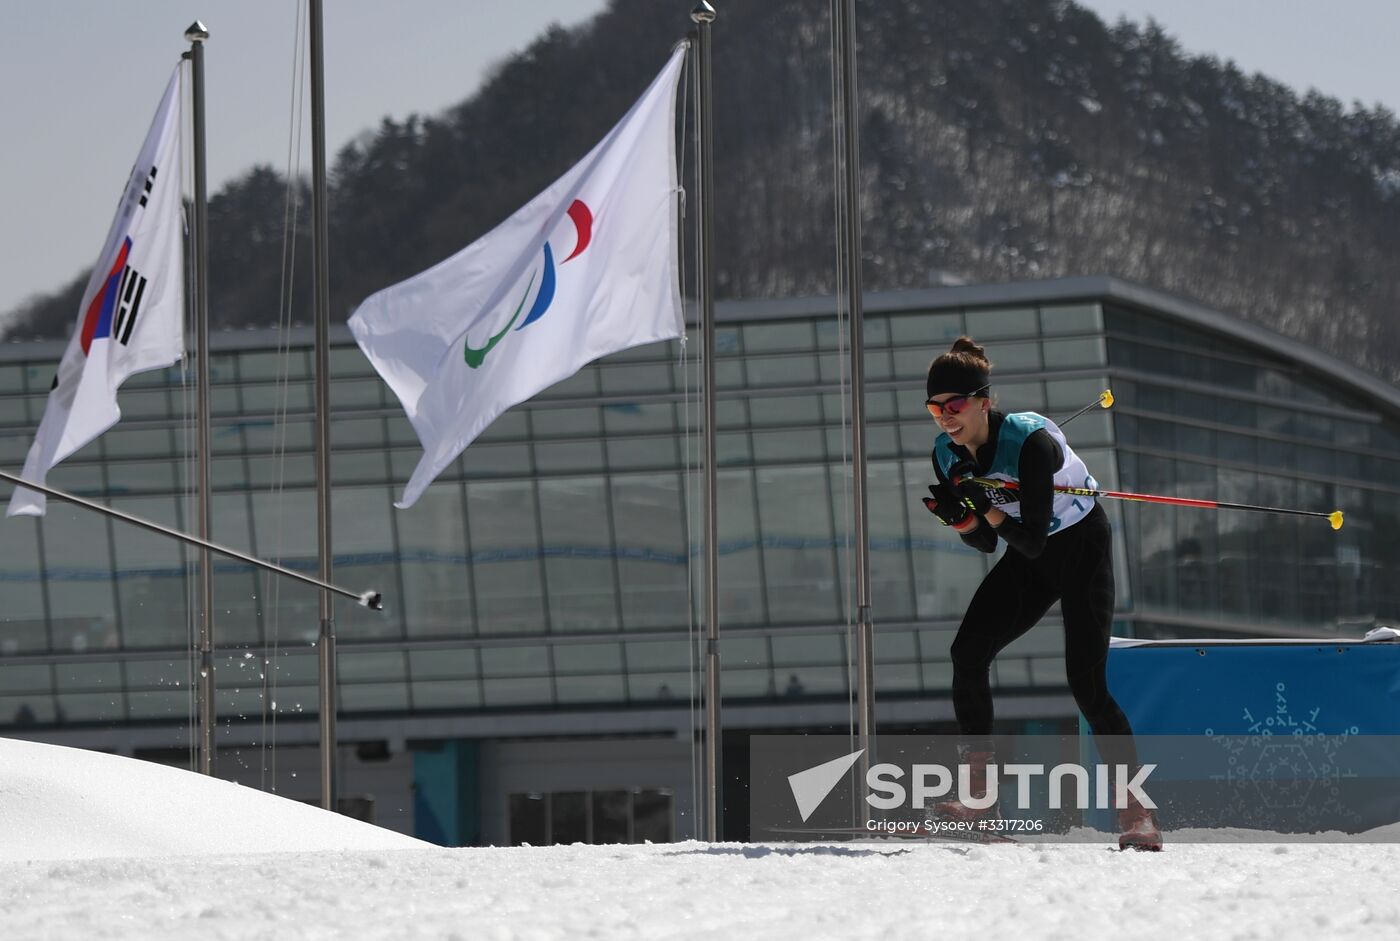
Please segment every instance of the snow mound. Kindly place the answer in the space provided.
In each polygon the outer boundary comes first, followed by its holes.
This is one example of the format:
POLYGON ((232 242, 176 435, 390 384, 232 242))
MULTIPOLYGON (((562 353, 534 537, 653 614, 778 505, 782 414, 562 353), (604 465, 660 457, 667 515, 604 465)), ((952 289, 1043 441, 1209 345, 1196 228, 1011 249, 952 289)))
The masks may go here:
POLYGON ((0 738, 0 862, 15 861, 357 850, 425 849, 431 844, 298 802, 184 770, 119 756, 53 745, 0 738))

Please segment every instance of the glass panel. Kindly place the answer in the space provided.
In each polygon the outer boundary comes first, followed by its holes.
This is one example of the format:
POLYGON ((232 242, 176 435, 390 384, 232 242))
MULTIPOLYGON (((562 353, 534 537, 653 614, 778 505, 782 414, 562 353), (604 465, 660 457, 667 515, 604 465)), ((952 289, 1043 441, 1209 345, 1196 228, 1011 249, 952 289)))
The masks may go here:
POLYGON ((338 654, 339 678, 348 683, 370 682, 407 679, 407 668, 403 651, 357 651, 341 649, 338 654))
MULTIPOLYGON (((395 592, 398 582, 398 551, 394 537, 395 529, 389 492, 381 487, 340 487, 333 488, 331 531, 334 537, 335 567, 342 579, 353 577, 357 584, 371 586, 387 594, 395 592)), ((359 605, 344 605, 337 613, 338 631, 345 639, 399 637, 402 632, 402 607, 392 605, 385 611, 375 611, 359 605)))
POLYGON ((673 703, 678 699, 683 699, 693 694, 694 680, 689 673, 629 673, 627 678, 629 702, 638 703, 673 703))
POLYGON ((559 382, 542 392, 541 397, 560 398, 587 398, 598 394, 598 376, 600 369, 596 366, 587 366, 574 375, 559 382))
POLYGON ((883 350, 868 351, 865 358, 865 377, 867 382, 888 380, 894 377, 892 360, 890 354, 883 350))
MULTIPOLYGON (((915 519, 911 505, 925 515, 921 505, 911 501, 912 488, 905 485, 900 465, 895 462, 870 462, 867 472, 871 594, 884 620, 913 618, 914 614, 913 587, 907 547, 909 543, 909 519, 915 519)), ((837 519, 842 519, 841 502, 832 508, 837 519)), ((836 526, 838 537, 847 529, 844 524, 836 526)))
POLYGON ((236 427, 241 430, 246 448, 252 452, 310 451, 313 447, 313 422, 305 420, 288 421, 254 420, 239 423, 236 427))
POLYGON ((1105 365, 1107 356, 1105 340, 1101 337, 1052 340, 1043 340, 1044 357, 1047 368, 1062 369, 1105 365))
POLYGON ((717 435, 717 447, 718 465, 723 466, 737 466, 750 464, 753 460, 750 435, 746 432, 738 433, 722 433, 717 435))
POLYGON ((110 457, 152 456, 167 459, 174 449, 170 428, 123 428, 119 426, 104 433, 103 444, 106 454, 110 457))
POLYGON ((1103 320, 1101 307, 1097 304, 1085 305, 1047 306, 1041 308, 1041 329, 1044 334, 1089 333, 1103 331, 1103 320))
POLYGON ((408 687, 406 683, 370 683, 366 684, 346 683, 339 688, 340 707, 346 711, 371 712, 401 712, 408 709, 408 687))
POLYGON ((542 632, 546 626, 542 574, 539 557, 537 513, 533 486, 527 481, 468 483, 468 515, 478 628, 483 634, 542 632))
MULTIPOLYGON (((519 441, 529 438, 529 412, 523 409, 512 409, 500 415, 484 429, 478 439, 480 441, 519 441)), ((467 452, 469 455, 474 448, 469 448, 467 452)))
POLYGON ((748 358, 745 363, 750 384, 756 386, 789 385, 805 385, 814 384, 818 381, 817 364, 812 356, 769 356, 748 358))
POLYGON ((609 365, 601 371, 602 391, 604 395, 644 392, 668 393, 672 391, 672 373, 670 365, 657 363, 642 365, 609 365))
POLYGON ((587 644, 573 644, 561 643, 553 646, 553 655, 555 670, 558 675, 616 672, 622 672, 622 646, 617 643, 587 644))
POLYGON ((134 721, 155 720, 171 723, 188 721, 190 700, 188 691, 181 691, 131 691, 127 695, 128 718, 134 721))
POLYGON ((825 622, 838 616, 837 581, 827 476, 825 468, 762 468, 757 471, 758 502, 763 548, 763 566, 767 589, 769 620, 774 623, 825 622))
POLYGON ((815 341, 811 322, 807 321, 784 323, 751 323, 743 326, 743 340, 745 352, 751 353, 781 351, 806 351, 814 348, 815 341))
POLYGON ((669 842, 673 839, 672 818, 672 795, 669 789, 658 789, 642 788, 633 791, 633 842, 642 843, 651 842, 656 843, 669 842))
POLYGON ((609 535, 608 495, 603 477, 567 479, 550 479, 539 481, 539 494, 551 624, 554 631, 604 631, 617 629, 618 617, 616 590, 615 550, 609 535))
POLYGON ((21 727, 39 724, 48 724, 57 721, 53 695, 0 696, 0 725, 12 725, 21 727))
POLYGON ((614 538, 616 542, 624 628, 638 628, 682 625, 687 621, 688 594, 686 581, 688 548, 685 536, 680 476, 671 474, 659 474, 651 477, 630 476, 616 477, 611 480, 614 538))
POLYGON ((774 674, 768 669, 739 669, 727 663, 722 663, 722 674, 721 685, 723 697, 728 700, 767 698, 776 695, 774 674))
POLYGON ((391 511, 397 524, 403 597, 394 605, 403 609, 407 636, 414 637, 458 636, 472 633, 474 628, 473 605, 473 567, 469 565, 466 528, 461 486, 448 483, 438 483, 425 490, 416 503, 408 509, 391 511))
MULTIPOLYGON (((1064 379, 1048 381, 1045 385, 1048 407, 1062 419, 1067 418, 1079 409, 1098 401, 1099 397, 1110 386, 1106 378, 1097 378, 1093 379, 1064 379)), ((1116 387, 1113 391, 1117 393, 1116 387)))
POLYGON ((605 430, 609 434, 622 434, 659 431, 672 432, 677 429, 675 407, 670 403, 611 403, 603 406, 603 417, 605 430))
MULTIPOLYGON (((948 312, 912 315, 890 315, 889 327, 892 344, 897 347, 910 345, 935 349, 940 353, 965 332, 963 317, 959 312, 948 312)), ((932 356, 928 355, 925 365, 932 356)))
POLYGON ((1004 343, 987 344, 987 356, 999 373, 1040 371, 1042 368, 1039 344, 1033 342, 1019 343, 1004 343))
MULTIPOLYGON (((361 451, 339 450, 331 455, 331 472, 334 490, 350 484, 380 483, 385 481, 389 474, 384 450, 365 450, 361 451)), ((260 468, 275 470, 270 463, 255 462, 251 480, 252 487, 276 486, 276 479, 259 472, 260 468)))
POLYGON ((286 385, 275 383, 260 383, 245 386, 242 390, 242 402, 240 406, 231 387, 221 393, 228 397, 222 408, 215 408, 215 398, 211 393, 211 407, 215 414, 237 414, 241 412, 249 414, 275 414, 287 412, 310 412, 313 408, 313 390, 309 384, 301 383, 286 385))
POLYGON ((44 567, 48 588, 53 643, 56 650, 82 652, 87 650, 116 648, 120 643, 113 581, 109 522, 88 511, 50 500, 43 526, 44 567))
POLYGON ((555 681, 556 696, 559 703, 621 703, 625 701, 624 678, 619 674, 591 676, 558 676, 555 681))
POLYGON ((50 648, 43 594, 43 581, 38 544, 39 527, 47 524, 37 519, 14 518, 3 521, 7 525, 0 526, 0 589, 4 594, 4 604, 0 614, 0 655, 42 651, 50 648))
POLYGON ((630 819, 630 796, 627 791, 615 790, 613 791, 596 791, 591 794, 592 808, 592 832, 590 842, 596 844, 608 844, 627 843, 629 839, 630 819))
POLYGON ((114 722, 122 720, 125 707, 125 698, 118 687, 114 687, 111 691, 98 693, 71 693, 61 694, 56 697, 55 722, 62 723, 66 721, 83 722, 114 722))
POLYGON ((537 706, 554 704, 550 678, 536 678, 487 679, 482 681, 483 691, 483 705, 488 708, 502 708, 516 706, 537 706))
MULTIPOLYGON (((532 472, 531 451, 528 445, 486 445, 478 442, 467 448, 461 460, 464 474, 476 478, 487 477, 516 476, 532 472)), ((408 480, 422 456, 422 452, 416 449, 409 451, 397 451, 393 454, 395 466, 394 473, 395 479, 408 480), (405 469, 401 472, 398 467, 401 460, 405 469)))
POLYGON ((759 549, 753 476, 751 471, 722 470, 717 474, 718 504, 725 510, 718 514, 719 538, 719 555, 718 570, 720 619, 723 623, 754 625, 765 623, 762 556, 759 549))
POLYGON ((847 669, 843 667, 804 667, 790 672, 783 688, 783 695, 793 697, 837 694, 847 692, 847 669))
POLYGON ((430 679, 474 677, 479 673, 476 649, 429 649, 409 651, 409 662, 411 674, 414 679, 430 679))
POLYGON ((328 401, 333 409, 352 408, 377 408, 385 405, 384 392, 387 387, 377 376, 360 379, 333 381, 329 383, 328 401))
POLYGON ((752 423, 756 426, 773 426, 818 424, 822 422, 821 399, 809 394, 798 396, 776 396, 756 397, 749 402, 752 423))
MULTIPOLYGON (((188 640, 187 576, 196 570, 187 567, 187 553, 178 542, 133 526, 113 526, 112 534, 116 556, 116 580, 119 608, 127 644, 131 646, 182 646, 188 640)), ((136 499, 125 498, 111 501, 115 509, 176 529, 183 528, 175 497, 166 496, 136 499)))
MULTIPOLYGON (((25 390, 24 371, 22 367, 16 366, 2 366, 0 370, 0 392, 8 394, 21 393, 25 390)), ((8 401, 24 401, 20 399, 11 399, 8 401)))
POLYGON ((121 670, 116 662, 62 662, 54 665, 54 670, 57 689, 72 691, 116 690, 121 688, 121 670))
POLYGON ((10 433, 0 436, 0 457, 6 464, 22 468, 33 439, 33 428, 28 420, 23 420, 22 428, 12 429, 10 433))
POLYGON ((601 434, 602 422, 600 410, 595 406, 572 408, 539 408, 531 410, 531 427, 535 436, 584 436, 601 434))
POLYGON ((887 664, 880 667, 875 673, 875 686, 877 691, 900 692, 918 692, 921 688, 921 666, 917 663, 903 663, 901 664, 887 664))
POLYGON ((480 683, 474 680, 452 680, 448 681, 418 681, 410 685, 414 709, 445 709, 476 708, 481 705, 481 696, 480 683))
POLYGON ((611 439, 607 441, 607 459, 609 467, 616 470, 662 468, 671 469, 679 464, 676 438, 668 437, 646 437, 611 439))
POLYGON ((543 794, 510 794, 509 799, 509 845, 518 846, 522 845, 537 846, 547 845, 547 814, 548 802, 543 794))
POLYGON ((541 676, 549 674, 549 649, 544 646, 511 646, 507 647, 487 647, 480 650, 483 675, 488 678, 531 676, 541 676))
POLYGON ((351 344, 342 346, 331 346, 327 351, 328 372, 333 377, 338 377, 354 375, 373 376, 373 368, 368 360, 356 345, 351 344))
MULTIPOLYGON (((238 354, 238 372, 242 381, 265 380, 274 380, 287 376, 293 378, 302 378, 310 375, 306 350, 292 350, 285 355, 275 352, 250 351, 238 354)), ((367 361, 361 354, 360 361, 366 369, 370 367, 367 361)))
POLYGON ((329 423, 329 427, 332 449, 365 446, 382 448, 387 440, 383 418, 358 418, 332 417, 329 423))
POLYGON ((917 380, 917 392, 913 386, 906 395, 918 397, 921 403, 924 383, 932 362, 943 350, 914 347, 910 348, 896 348, 892 354, 893 371, 896 378, 908 380, 912 383, 917 380))
POLYGON ((801 461, 820 461, 826 457, 825 436, 822 431, 814 430, 767 431, 753 436, 753 446, 754 460, 759 463, 801 461))
MULTIPOLYGON (((967 332, 979 341, 990 338, 1018 336, 1034 336, 1039 332, 1036 311, 1032 308, 1020 308, 1018 309, 991 309, 971 310, 967 312, 967 332)), ((991 358, 994 363, 1001 364, 993 354, 991 358)))
POLYGON ((551 844, 570 844, 586 842, 587 836, 587 792, 557 792, 550 795, 551 844))
POLYGON ((996 407, 1008 413, 1020 411, 1034 411, 1040 413, 1045 412, 1045 401, 1042 382, 1023 382, 1021 383, 997 383, 992 390, 996 407))
MULTIPOLYGON (((253 492, 246 498, 251 501, 257 555, 285 566, 290 561, 303 571, 317 571, 316 538, 317 528, 314 490, 288 490, 278 494, 266 491, 253 492)), ((285 631, 298 631, 308 641, 314 639, 319 621, 319 600, 315 589, 281 580, 275 587, 269 580, 272 576, 261 576, 256 582, 265 587, 267 597, 278 599, 276 614, 285 631)), ((238 547, 239 528, 246 528, 249 514, 242 497, 215 495, 216 533, 230 532, 233 545, 238 547)), ((227 597, 239 597, 230 590, 227 597)), ((246 598, 249 593, 246 589, 240 594, 246 598)))
POLYGON ((401 413, 393 413, 385 417, 387 437, 388 442, 396 446, 405 445, 417 447, 419 443, 419 438, 406 416, 401 413))
POLYGON ((118 392, 118 403, 124 418, 128 419, 147 418, 165 418, 180 412, 172 412, 167 390, 163 388, 151 389, 124 389, 118 392))
POLYGON ((113 497, 127 493, 148 493, 169 494, 178 490, 176 472, 182 468, 168 458, 158 461, 110 461, 106 466, 108 484, 107 491, 113 497))
POLYGON ((602 441, 562 441, 560 442, 539 442, 534 445, 536 466, 554 473, 584 471, 599 471, 605 469, 602 441))
POLYGON ((22 664, 6 665, 0 664, 0 690, 12 694, 49 693, 53 691, 54 681, 51 667, 47 664, 22 664))
POLYGON ((666 641, 629 641, 624 644, 628 669, 634 672, 647 672, 687 670, 692 658, 686 642, 682 640, 666 641))

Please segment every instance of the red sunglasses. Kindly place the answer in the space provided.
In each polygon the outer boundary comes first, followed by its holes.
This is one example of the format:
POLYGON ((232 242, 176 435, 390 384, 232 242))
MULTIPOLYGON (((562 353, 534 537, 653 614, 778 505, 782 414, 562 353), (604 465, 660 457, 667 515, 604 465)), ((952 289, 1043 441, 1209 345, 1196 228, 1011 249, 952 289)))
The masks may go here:
POLYGON ((987 384, 971 393, 953 396, 941 402, 935 401, 931 398, 927 399, 925 404, 930 415, 937 419, 946 413, 950 415, 957 415, 965 409, 972 398, 980 395, 988 389, 991 384, 987 384))

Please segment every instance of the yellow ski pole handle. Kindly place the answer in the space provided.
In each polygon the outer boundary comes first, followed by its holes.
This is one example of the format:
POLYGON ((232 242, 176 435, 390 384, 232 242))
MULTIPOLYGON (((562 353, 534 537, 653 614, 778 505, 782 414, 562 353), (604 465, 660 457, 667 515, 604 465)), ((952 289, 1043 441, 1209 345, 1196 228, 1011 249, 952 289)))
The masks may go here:
POLYGON ((1064 427, 1081 415, 1097 406, 1106 409, 1110 408, 1114 402, 1114 398, 1111 390, 1106 389, 1098 395, 1095 401, 1090 403, 1063 421, 1058 423, 1060 427, 1064 427))

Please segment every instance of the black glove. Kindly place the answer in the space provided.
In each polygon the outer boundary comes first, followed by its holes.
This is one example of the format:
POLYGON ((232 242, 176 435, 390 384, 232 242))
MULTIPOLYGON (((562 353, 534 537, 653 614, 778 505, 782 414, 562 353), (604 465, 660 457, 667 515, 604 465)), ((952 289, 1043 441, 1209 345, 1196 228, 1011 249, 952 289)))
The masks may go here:
POLYGON ((929 490, 932 496, 922 498, 925 507, 945 525, 956 527, 966 522, 970 513, 963 499, 953 487, 940 482, 929 486, 929 490))
POLYGON ((969 510, 979 515, 985 515, 992 507, 990 496, 986 487, 975 481, 976 467, 971 461, 963 460, 953 465, 948 472, 950 480, 957 481, 954 488, 969 510))

